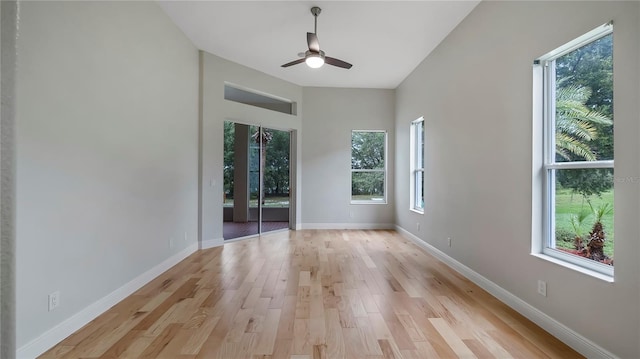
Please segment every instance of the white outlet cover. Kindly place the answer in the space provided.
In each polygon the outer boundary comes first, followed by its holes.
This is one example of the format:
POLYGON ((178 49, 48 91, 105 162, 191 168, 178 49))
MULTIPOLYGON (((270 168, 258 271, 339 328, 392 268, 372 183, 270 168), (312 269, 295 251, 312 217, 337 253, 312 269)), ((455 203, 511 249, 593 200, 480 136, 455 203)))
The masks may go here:
POLYGON ((61 292, 57 291, 48 295, 48 311, 52 311, 60 305, 60 293, 61 292))
POLYGON ((539 280, 538 283, 538 293, 541 295, 546 297, 547 293, 546 282, 539 280))

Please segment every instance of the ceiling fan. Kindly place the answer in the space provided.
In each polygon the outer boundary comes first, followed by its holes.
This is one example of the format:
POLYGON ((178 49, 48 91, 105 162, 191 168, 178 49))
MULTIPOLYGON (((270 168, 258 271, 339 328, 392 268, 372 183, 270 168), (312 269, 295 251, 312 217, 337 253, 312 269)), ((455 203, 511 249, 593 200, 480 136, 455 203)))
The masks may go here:
POLYGON ((324 63, 346 69, 350 69, 353 65, 346 62, 332 57, 326 56, 324 51, 320 50, 317 34, 317 17, 321 12, 321 8, 312 6, 311 11, 314 17, 314 33, 307 32, 307 36, 308 50, 298 55, 304 58, 295 60, 285 64, 281 65, 281 67, 287 67, 305 62, 310 68, 320 68, 324 63))

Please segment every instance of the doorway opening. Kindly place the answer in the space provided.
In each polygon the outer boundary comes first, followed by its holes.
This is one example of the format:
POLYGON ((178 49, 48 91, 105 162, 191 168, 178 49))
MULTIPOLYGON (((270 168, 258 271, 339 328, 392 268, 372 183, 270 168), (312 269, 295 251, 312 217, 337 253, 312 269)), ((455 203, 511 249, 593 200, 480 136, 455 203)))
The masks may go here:
POLYGON ((290 172, 291 132, 240 123, 225 121, 224 126, 224 187, 223 210, 223 239, 228 240, 257 235, 263 233, 278 230, 290 229, 290 172))

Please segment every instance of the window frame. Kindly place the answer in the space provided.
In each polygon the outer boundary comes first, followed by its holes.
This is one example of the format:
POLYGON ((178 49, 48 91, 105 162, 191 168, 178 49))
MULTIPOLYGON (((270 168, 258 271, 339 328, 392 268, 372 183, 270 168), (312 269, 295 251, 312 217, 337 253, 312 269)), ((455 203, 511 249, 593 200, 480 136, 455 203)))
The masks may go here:
POLYGON ((410 210, 420 214, 424 214, 424 200, 421 207, 417 205, 422 193, 422 199, 424 199, 424 185, 422 187, 419 192, 418 181, 418 174, 422 173, 422 183, 424 184, 424 143, 425 128, 424 125, 424 118, 423 116, 411 122, 410 133, 410 210), (421 137, 418 128, 420 128, 422 136, 421 137))
POLYGON ((541 134, 541 164, 540 168, 542 188, 533 188, 534 193, 541 193, 542 198, 541 237, 540 242, 533 238, 532 254, 551 257, 553 262, 608 280, 612 281, 614 274, 614 267, 555 249, 555 191, 556 183, 555 176, 557 171, 569 169, 614 169, 614 160, 557 162, 555 145, 556 127, 555 123, 556 111, 556 75, 555 60, 563 56, 613 33, 613 23, 609 22, 596 28, 544 55, 534 61, 534 97, 534 120, 541 120, 542 129, 541 134), (541 111, 536 117, 536 106, 542 106, 541 111))
POLYGON ((351 169, 350 182, 350 204, 372 204, 376 205, 388 203, 387 198, 388 154, 388 135, 387 130, 352 130, 351 132, 350 145, 351 159, 353 158, 353 154, 352 150, 353 146, 353 137, 354 133, 384 133, 384 168, 380 169, 354 169, 352 165, 350 165, 351 169), (378 172, 383 172, 383 201, 375 200, 353 200, 353 173, 375 173, 378 172))

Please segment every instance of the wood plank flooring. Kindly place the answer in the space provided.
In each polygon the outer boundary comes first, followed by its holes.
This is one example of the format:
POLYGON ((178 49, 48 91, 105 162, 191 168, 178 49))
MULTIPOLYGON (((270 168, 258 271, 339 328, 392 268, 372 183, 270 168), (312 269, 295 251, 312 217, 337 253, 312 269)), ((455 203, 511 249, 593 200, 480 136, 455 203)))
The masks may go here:
POLYGON ((582 358, 577 353, 394 231, 326 230, 305 230, 275 233, 197 252, 157 278, 45 353, 40 358, 281 358, 285 359, 352 358, 380 359, 389 358, 582 358))

